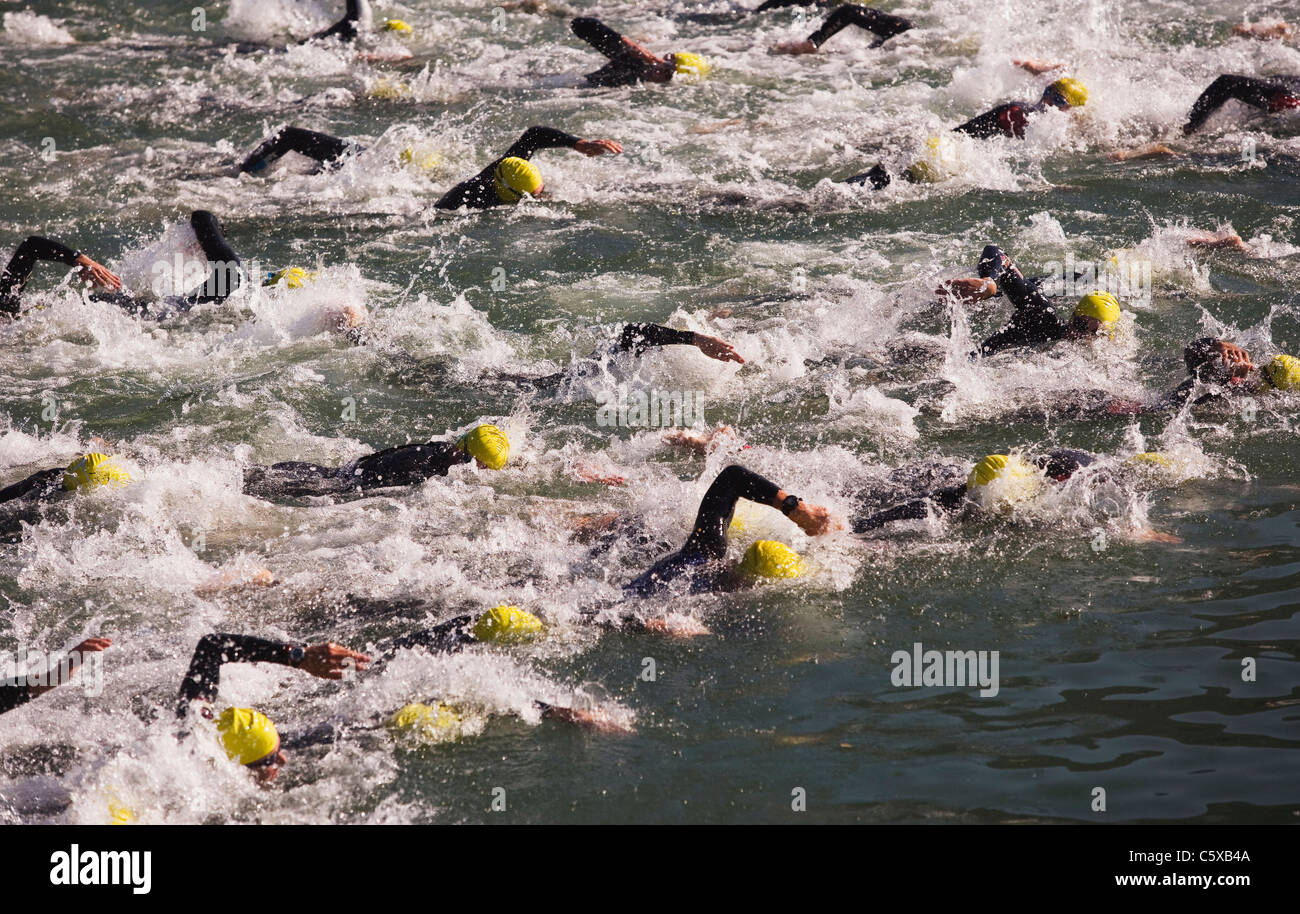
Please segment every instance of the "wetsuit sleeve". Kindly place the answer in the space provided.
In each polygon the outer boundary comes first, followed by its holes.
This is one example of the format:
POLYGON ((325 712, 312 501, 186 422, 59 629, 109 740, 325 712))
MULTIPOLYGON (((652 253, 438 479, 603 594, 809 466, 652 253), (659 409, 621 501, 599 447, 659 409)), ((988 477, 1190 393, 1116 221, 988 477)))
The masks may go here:
POLYGON ((909 501, 895 507, 855 520, 853 527, 854 533, 863 533, 898 520, 921 519, 926 518, 934 507, 947 512, 955 511, 963 504, 967 491, 967 486, 962 484, 937 490, 923 497, 909 501))
MULTIPOLYGON (((554 128, 543 126, 531 126, 507 150, 501 158, 516 157, 529 160, 533 154, 543 149, 552 148, 575 148, 582 138, 554 128)), ((497 159, 490 168, 494 168, 501 159, 497 159)))
POLYGON ((347 141, 324 133, 291 126, 283 128, 256 148, 239 167, 241 172, 258 173, 288 152, 296 152, 324 164, 332 162, 343 156, 353 146, 347 141))
POLYGON ((449 653, 458 651, 477 640, 469 630, 474 618, 469 615, 463 615, 428 629, 415 632, 395 639, 387 649, 393 651, 404 648, 421 648, 437 653, 449 653))
POLYGON ((23 499, 34 501, 43 501, 61 489, 62 477, 65 471, 62 467, 39 472, 0 490, 0 503, 23 499))
POLYGON ((191 701, 198 699, 212 702, 218 693, 221 664, 239 662, 266 662, 290 665, 292 644, 253 636, 228 634, 210 634, 201 638, 193 655, 189 669, 181 685, 178 714, 183 715, 191 701))
POLYGON ((1234 99, 1254 108, 1270 112, 1300 107, 1300 79, 1261 79, 1241 75, 1225 74, 1218 77, 1198 98, 1189 113, 1189 118, 1183 129, 1185 135, 1194 132, 1202 126, 1210 116, 1228 101, 1234 99))
POLYGON ((470 457, 452 442, 431 442, 420 444, 410 444, 384 450, 359 459, 339 470, 338 474, 361 489, 417 485, 434 476, 446 476, 452 466, 470 461, 470 457))
POLYGON ((764 0, 766 1, 752 11, 755 13, 765 12, 774 9, 791 7, 792 6, 815 6, 824 7, 830 5, 824 0, 764 0))
POLYGON ((74 267, 79 253, 54 240, 38 236, 29 236, 17 249, 0 277, 0 310, 16 315, 19 310, 18 299, 38 260, 57 261, 74 267))
POLYGON ((638 355, 642 354, 647 348, 674 345, 695 345, 696 334, 692 331, 678 330, 651 323, 630 323, 623 328, 616 345, 616 349, 622 351, 631 351, 638 355))
POLYGON ((347 0, 344 18, 329 28, 320 32, 301 42, 337 37, 342 41, 347 42, 354 40, 359 33, 358 23, 362 16, 366 0, 347 0))
POLYGON ((240 259, 225 238, 218 220, 212 212, 199 210, 192 213, 191 224, 211 268, 210 276, 201 289, 187 297, 186 301, 191 304, 203 302, 222 301, 238 289, 242 283, 240 259))
POLYGON ((831 37, 850 25, 855 25, 872 32, 879 38, 872 47, 878 46, 890 38, 913 27, 910 20, 871 8, 853 4, 846 4, 833 11, 816 31, 809 36, 808 40, 819 48, 831 37))
POLYGON ((986 356, 1005 349, 1018 346, 1035 345, 1061 339, 1067 334, 1067 325, 1059 318, 1050 302, 1042 295, 1035 284, 1025 279, 996 244, 984 248, 979 267, 981 277, 994 279, 998 286, 999 294, 1005 294, 1015 308, 1007 328, 986 340, 981 346, 981 353, 986 356))
POLYGON ((692 532, 682 551, 693 551, 707 554, 713 558, 720 558, 726 553, 727 530, 732 518, 736 502, 741 498, 769 505, 774 503, 780 487, 756 473, 734 463, 722 471, 706 492, 701 502, 692 532))
POLYGON ((1023 139, 1029 114, 1033 113, 1035 107, 1021 103, 1014 102, 1002 105, 970 120, 954 128, 954 132, 961 132, 980 139, 987 139, 999 135, 1023 139))
POLYGON ((572 20, 571 29, 575 35, 592 46, 602 54, 612 60, 625 51, 624 37, 594 17, 580 17, 572 20))
POLYGON ((27 685, 5 685, 0 687, 0 714, 10 711, 30 701, 33 698, 27 685))

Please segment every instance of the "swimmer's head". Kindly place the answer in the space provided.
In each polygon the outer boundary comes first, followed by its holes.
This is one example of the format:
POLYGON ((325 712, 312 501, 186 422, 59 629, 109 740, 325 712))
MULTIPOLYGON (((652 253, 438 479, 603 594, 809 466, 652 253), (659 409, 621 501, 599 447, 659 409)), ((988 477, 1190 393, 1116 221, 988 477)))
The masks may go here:
POLYGON ((412 27, 404 21, 399 19, 385 19, 382 26, 383 30, 409 35, 413 33, 412 27))
POLYGON ((458 439, 457 446, 484 466, 493 470, 501 470, 505 465, 509 456, 510 444, 506 435, 498 426, 485 424, 478 426, 458 439))
POLYGON ((482 614, 474 624, 472 631, 477 639, 484 642, 513 644, 531 641, 545 633, 544 624, 534 615, 515 606, 500 605, 482 614))
POLYGON ((668 60, 672 63, 677 74, 688 75, 707 76, 712 67, 708 60, 700 55, 688 52, 678 52, 668 56, 668 60))
POLYGON ((511 156, 503 159, 498 163, 493 173, 494 188, 499 199, 506 203, 517 203, 525 193, 535 197, 542 191, 544 184, 540 170, 531 162, 522 158, 511 156))
POLYGON ((747 548, 739 567, 740 574, 747 579, 766 579, 799 578, 807 569, 798 554, 784 543, 768 540, 761 540, 753 543, 747 548))
POLYGON ((422 743, 439 743, 453 740, 460 735, 462 722, 460 714, 452 707, 440 702, 431 705, 417 702, 409 704, 395 712, 388 722, 388 727, 395 737, 410 739, 422 743))
POLYGON ((116 465, 114 457, 100 453, 88 453, 72 461, 67 468, 62 478, 62 488, 67 491, 87 490, 103 486, 121 487, 129 483, 131 478, 128 472, 116 465))
POLYGON ((968 476, 967 485, 968 493, 984 510, 1006 512, 1037 495, 1043 484, 1044 476, 1041 470, 1029 464, 1017 455, 987 455, 977 463, 968 476))
POLYGON ((1088 92, 1082 83, 1075 79, 1068 77, 1064 77, 1055 81, 1045 89, 1042 98, 1043 102, 1057 108, 1064 109, 1085 106, 1088 96, 1088 92))
POLYGON ((268 272, 263 287, 275 286, 283 282, 288 289, 299 289, 319 275, 315 272, 310 272, 300 267, 294 266, 272 272, 268 272))
POLYGON ((1127 465, 1143 469, 1147 468, 1160 469, 1173 469, 1173 464, 1169 459, 1159 452, 1143 452, 1131 456, 1125 461, 1127 465))
POLYGON ((407 146, 399 153, 399 162, 404 166, 411 166, 425 172, 431 171, 441 166, 441 158, 436 152, 420 150, 407 146))
POLYGON ((278 775, 279 769, 287 760, 280 750, 280 737, 274 725, 264 714, 250 709, 238 708, 227 708, 217 719, 217 727, 223 747, 230 759, 252 769, 259 780, 270 781, 278 775))
POLYGON ((1300 359, 1289 355, 1281 354, 1273 357, 1263 368, 1261 374, 1268 386, 1284 391, 1293 391, 1300 390, 1300 359))
POLYGON ((1112 335, 1121 314, 1120 304, 1113 294, 1098 290, 1082 296, 1073 311, 1070 324, 1070 331, 1077 336, 1093 336, 1101 333, 1112 335))

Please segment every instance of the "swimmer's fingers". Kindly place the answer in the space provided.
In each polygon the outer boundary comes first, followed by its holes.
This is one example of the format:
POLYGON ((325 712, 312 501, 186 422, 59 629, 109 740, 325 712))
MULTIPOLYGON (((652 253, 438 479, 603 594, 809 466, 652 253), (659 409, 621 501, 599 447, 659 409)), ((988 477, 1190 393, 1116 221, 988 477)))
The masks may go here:
POLYGON ((306 647, 303 659, 298 668, 318 678, 341 679, 346 671, 366 669, 372 658, 368 655, 353 651, 334 643, 322 643, 306 647))
POLYGON ((935 295, 952 295, 962 302, 971 303, 982 301, 993 297, 997 294, 998 288, 995 280, 984 278, 961 278, 942 283, 935 291, 935 295))
POLYGON ((719 361, 743 364, 745 360, 739 354, 731 344, 719 338, 696 333, 695 338, 695 345, 705 355, 719 361))
POLYGON ((82 254, 79 262, 79 275, 83 280, 108 289, 112 291, 119 291, 123 285, 121 279, 106 268, 82 254))

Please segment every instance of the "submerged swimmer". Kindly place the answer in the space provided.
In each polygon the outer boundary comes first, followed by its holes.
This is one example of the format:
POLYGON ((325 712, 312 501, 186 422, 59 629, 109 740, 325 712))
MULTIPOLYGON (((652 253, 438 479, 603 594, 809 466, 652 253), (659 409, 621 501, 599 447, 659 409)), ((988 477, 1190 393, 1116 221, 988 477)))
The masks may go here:
POLYGON ((594 17, 580 17, 572 20, 571 29, 575 35, 588 43, 610 60, 608 64, 584 77, 590 85, 596 87, 617 87, 644 82, 668 83, 678 74, 708 75, 712 67, 705 58, 693 53, 679 52, 660 57, 618 33, 594 17))
POLYGON ((589 156, 623 153, 622 145, 609 139, 586 140, 550 127, 534 126, 527 129, 503 155, 485 168, 476 176, 457 185, 441 197, 433 206, 440 209, 483 208, 519 202, 525 194, 536 197, 543 192, 544 184, 540 171, 530 160, 533 154, 546 148, 569 148, 589 156))
POLYGON ((679 579, 686 581, 691 592, 733 589, 755 575, 771 577, 794 577, 799 567, 798 557, 787 547, 769 540, 753 544, 739 567, 726 565, 727 533, 738 500, 743 498, 778 509, 810 536, 819 535, 838 528, 838 521, 823 507, 807 504, 756 473, 734 463, 724 469, 712 483, 702 499, 691 534, 681 549, 657 561, 653 566, 623 588, 629 595, 646 596, 663 591, 679 579))
POLYGON ((327 496, 337 497, 358 496, 375 489, 418 485, 435 476, 446 476, 452 467, 474 461, 482 468, 500 470, 507 461, 510 446, 506 434, 494 425, 480 425, 454 441, 433 441, 391 448, 371 454, 340 467, 328 467, 297 461, 276 463, 268 467, 252 466, 245 470, 243 483, 244 493, 264 498, 327 496))
POLYGON ((1005 294, 1014 307, 1008 327, 981 343, 979 355, 988 356, 1010 348, 1041 345, 1065 339, 1084 340, 1112 334, 1122 314, 1118 300, 1109 292, 1095 291, 1082 297, 1074 308, 1068 321, 1062 320, 1051 303, 1040 292, 1037 283, 1026 279, 1007 255, 997 245, 988 245, 983 250, 978 268, 981 279, 955 279, 936 290, 937 294, 951 293, 966 302, 977 302, 1005 294))
MULTIPOLYGON (((952 129, 979 139, 986 139, 998 136, 1023 139, 1027 123, 1031 117, 1050 108, 1065 111, 1084 106, 1088 96, 1086 88, 1076 79, 1063 77, 1048 85, 1037 102, 1011 102, 1003 104, 952 129)), ((883 165, 878 164, 868 171, 845 179, 843 183, 862 185, 870 184, 877 189, 885 188, 893 180, 883 165)), ((908 181, 918 182, 933 180, 930 176, 932 169, 928 162, 921 162, 908 169, 903 175, 908 181)))
MULTIPOLYGON (((817 52, 826 41, 849 25, 854 25, 873 33, 878 38, 870 47, 877 48, 893 37, 915 27, 910 20, 868 7, 850 3, 840 6, 827 16, 826 20, 807 38, 801 41, 782 43, 773 48, 773 53, 798 54, 809 54, 817 52)), ((779 2, 780 6, 793 5, 793 2, 779 2)), ((766 3, 755 12, 771 7, 766 3)))

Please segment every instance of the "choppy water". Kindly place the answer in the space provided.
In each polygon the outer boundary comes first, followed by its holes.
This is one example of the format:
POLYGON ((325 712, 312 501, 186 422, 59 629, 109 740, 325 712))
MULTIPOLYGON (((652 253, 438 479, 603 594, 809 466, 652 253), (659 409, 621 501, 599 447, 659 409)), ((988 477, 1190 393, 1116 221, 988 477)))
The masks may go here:
MULTIPOLYGON (((0 719, 0 822, 104 822, 112 795, 147 822, 790 821, 792 790, 805 788, 808 818, 823 821, 1295 821, 1300 543, 1295 396, 1260 400, 1256 412, 1210 407, 1184 417, 1042 422, 1033 408, 1076 389, 1153 398, 1182 379, 1181 347, 1194 336, 1222 333, 1261 354, 1300 350, 1298 121, 1227 109, 1193 140, 1174 139, 1193 98, 1220 72, 1300 73, 1297 46, 1230 38, 1243 3, 930 2, 890 7, 919 25, 879 51, 848 30, 811 58, 771 57, 764 49, 812 30, 797 10, 709 26, 675 17, 715 5, 577 4, 659 51, 700 50, 717 66, 706 83, 588 91, 575 79, 600 61, 567 31, 567 18, 456 2, 377 5, 416 30, 378 50, 410 49, 408 62, 369 64, 336 47, 236 53, 229 40, 277 43, 330 23, 335 3, 237 0, 207 8, 208 31, 192 31, 192 1, 149 4, 36 2, 0 5, 0 248, 43 232, 120 268, 194 208, 215 210, 244 260, 320 267, 309 287, 234 299, 158 325, 82 299, 43 265, 25 299, 44 308, 0 330, 1 483, 62 463, 108 439, 138 483, 64 504, 0 549, 0 649, 67 646, 92 633, 113 637, 99 698, 68 686, 0 719), (849 514, 854 485, 920 459, 968 464, 989 451, 1084 447, 1117 464, 1142 449, 1169 454, 1173 471, 1108 487, 1072 486, 1012 520, 903 524, 871 538, 807 538, 774 512, 746 509, 733 549, 760 535, 784 539, 808 557, 812 575, 784 586, 635 607, 696 614, 713 634, 685 641, 580 626, 577 611, 610 596, 660 553, 627 539, 598 556, 571 533, 574 513, 637 514, 651 542, 680 544, 707 483, 735 458, 804 497, 849 514), (555 623, 543 644, 438 657, 409 654, 342 687, 273 668, 227 667, 221 700, 266 709, 288 738, 328 722, 338 739, 294 753, 274 790, 260 790, 200 740, 176 741, 171 702, 197 638, 213 630, 365 644, 498 601, 521 604, 555 623), (1117 346, 966 361, 969 343, 1002 325, 1006 305, 957 312, 933 300, 936 280, 967 274, 986 241, 1001 242, 1029 272, 1066 259, 1150 263, 1154 288, 1117 346), (512 434, 512 463, 498 475, 463 467, 416 490, 332 507, 269 504, 240 494, 242 466, 298 458, 334 464, 392 444, 458 431, 494 418, 512 434), (937 131, 1046 84, 1008 64, 1013 55, 1063 60, 1091 91, 1082 113, 1038 118, 1025 142, 953 143, 950 181, 870 193, 830 182, 881 161, 901 165, 937 131), (433 213, 431 203, 536 122, 624 143, 619 158, 542 152, 548 199, 467 217, 433 213), (552 396, 481 380, 492 371, 549 372, 587 355, 627 319, 649 319, 724 336, 749 360, 742 370, 678 348, 594 374, 552 396), (599 428, 595 400, 621 384, 701 392, 708 422, 731 423, 752 447, 696 458, 666 447, 657 431, 599 428), (370 148, 335 175, 298 174, 289 161, 268 181, 221 173, 284 122, 355 138, 370 148), (927 648, 1000 651, 1000 691, 893 688, 890 656, 919 642, 927 648), (395 744, 376 722, 404 703, 433 696, 475 708, 471 734, 416 752, 395 744), (536 719, 534 699, 589 703, 631 720, 631 734, 594 734, 536 719), (347 595, 428 601, 428 613, 344 613, 347 595), (1190 250, 1189 233, 1232 228, 1252 246, 1250 254, 1190 250), (356 347, 328 328, 341 307, 369 312, 368 342, 356 347), (1114 164, 1109 153, 1159 138, 1185 156, 1114 164), (267 566, 277 586, 212 587, 267 566), (439 156, 431 173, 400 164, 405 147, 439 156), (624 488, 581 483, 582 467, 627 477, 624 488), (1093 788, 1106 788, 1107 813, 1092 812, 1093 788), (1256 658, 1257 681, 1242 681, 1244 657, 1256 658), (1183 542, 1142 541, 1147 526, 1183 542)), ((1296 18, 1294 4, 1249 4, 1253 19, 1296 18)))

